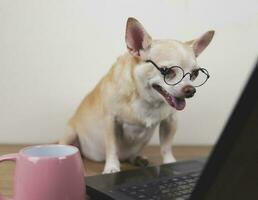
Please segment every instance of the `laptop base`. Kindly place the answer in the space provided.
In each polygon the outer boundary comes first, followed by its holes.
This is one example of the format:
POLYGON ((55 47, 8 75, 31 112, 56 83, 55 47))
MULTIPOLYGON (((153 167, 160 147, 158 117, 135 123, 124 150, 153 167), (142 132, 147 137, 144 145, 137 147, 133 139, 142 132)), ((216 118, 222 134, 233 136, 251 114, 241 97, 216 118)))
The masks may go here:
MULTIPOLYGON (((203 168, 205 163, 205 159, 197 159, 199 160, 182 161, 174 163, 161 165, 162 166, 148 167, 134 170, 130 170, 116 173, 86 177, 86 185, 87 193, 90 197, 91 200, 107 200, 116 199, 120 200, 145 199, 149 199, 151 198, 143 195, 147 193, 143 190, 146 184, 151 191, 147 192, 150 195, 150 192, 153 192, 152 199, 158 199, 161 197, 160 193, 167 195, 168 199, 186 199, 187 195, 185 190, 185 192, 179 192, 183 189, 191 190, 190 189, 190 185, 192 188, 196 183, 193 181, 197 181, 197 174, 199 174, 203 168), (165 194, 167 190, 163 190, 162 184, 169 184, 174 189, 173 191, 169 190, 169 193, 165 194), (176 182, 183 185, 172 185, 174 179, 178 179, 174 182, 176 182), (155 194, 157 194, 158 198, 155 198, 155 194), (179 196, 180 193, 182 197, 178 198, 179 196), (149 184, 153 184, 151 188, 149 184), (157 186, 154 185, 156 182, 157 186), (168 183, 164 182, 168 181, 168 183)), ((165 195, 162 199, 166 200, 165 195)))

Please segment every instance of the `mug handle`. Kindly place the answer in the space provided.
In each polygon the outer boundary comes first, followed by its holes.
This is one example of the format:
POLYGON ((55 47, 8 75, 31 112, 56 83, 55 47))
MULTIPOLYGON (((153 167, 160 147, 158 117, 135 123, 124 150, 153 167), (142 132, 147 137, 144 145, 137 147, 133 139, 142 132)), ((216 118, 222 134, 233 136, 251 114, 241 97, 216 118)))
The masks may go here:
MULTIPOLYGON (((16 153, 12 154, 9 154, 1 156, 0 157, 0 162, 7 161, 16 161, 16 160, 18 156, 18 154, 16 153)), ((0 200, 12 200, 5 197, 3 197, 0 193, 0 200)))

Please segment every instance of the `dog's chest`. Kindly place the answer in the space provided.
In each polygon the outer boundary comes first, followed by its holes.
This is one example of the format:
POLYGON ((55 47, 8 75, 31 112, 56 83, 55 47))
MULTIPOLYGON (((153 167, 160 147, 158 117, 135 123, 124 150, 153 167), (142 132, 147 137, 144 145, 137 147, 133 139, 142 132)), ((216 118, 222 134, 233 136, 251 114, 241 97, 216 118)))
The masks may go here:
POLYGON ((139 120, 143 122, 143 125, 144 123, 146 127, 150 127, 156 124, 158 124, 163 120, 167 118, 168 116, 172 114, 172 109, 169 107, 164 103, 152 103, 154 104, 147 103, 141 100, 136 100, 132 106, 135 114, 139 120))
POLYGON ((146 141, 147 142, 151 137, 152 136, 155 129, 156 125, 150 126, 152 127, 147 127, 142 125, 136 124, 123 123, 122 126, 122 136, 124 143, 125 141, 128 143, 142 143, 146 141))

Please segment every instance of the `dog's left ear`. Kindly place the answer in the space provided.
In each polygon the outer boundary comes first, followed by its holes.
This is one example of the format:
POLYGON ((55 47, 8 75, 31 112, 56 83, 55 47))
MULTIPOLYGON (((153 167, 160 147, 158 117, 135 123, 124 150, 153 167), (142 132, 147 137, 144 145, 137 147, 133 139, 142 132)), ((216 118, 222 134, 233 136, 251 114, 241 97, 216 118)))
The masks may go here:
POLYGON ((215 31, 211 30, 212 31, 209 31, 202 35, 202 36, 195 40, 193 40, 186 42, 185 43, 191 46, 193 49, 195 56, 198 57, 204 49, 208 46, 212 39, 214 35, 215 31))
POLYGON ((130 54, 136 57, 140 57, 141 55, 141 51, 143 51, 149 48, 151 44, 152 40, 152 39, 148 33, 146 31, 139 21, 134 18, 131 17, 127 19, 126 32, 125 38, 128 50, 130 54))

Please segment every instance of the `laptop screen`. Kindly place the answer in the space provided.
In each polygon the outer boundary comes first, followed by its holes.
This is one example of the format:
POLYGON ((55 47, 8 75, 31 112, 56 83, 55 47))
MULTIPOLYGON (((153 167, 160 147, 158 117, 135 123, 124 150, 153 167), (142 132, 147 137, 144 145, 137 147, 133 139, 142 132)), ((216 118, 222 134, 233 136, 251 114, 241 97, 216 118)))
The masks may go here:
POLYGON ((191 199, 206 200, 224 199, 229 200, 244 200, 242 199, 254 200, 258 199, 258 67, 257 64, 232 114, 210 157, 191 198, 191 199))

